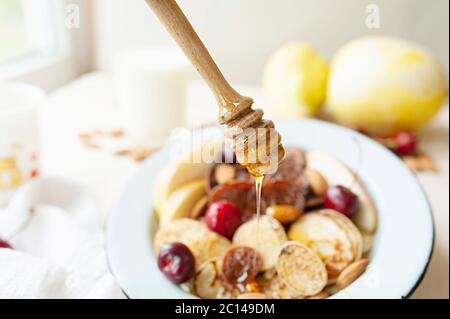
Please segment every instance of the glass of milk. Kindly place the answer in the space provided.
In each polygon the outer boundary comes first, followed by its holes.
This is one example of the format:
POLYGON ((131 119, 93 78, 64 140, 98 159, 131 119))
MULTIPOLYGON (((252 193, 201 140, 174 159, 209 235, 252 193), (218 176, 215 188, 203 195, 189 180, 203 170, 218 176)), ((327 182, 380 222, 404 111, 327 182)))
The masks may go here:
POLYGON ((0 83, 0 206, 6 205, 15 190, 26 181, 39 176, 39 140, 38 113, 39 107, 43 105, 46 97, 45 93, 39 88, 27 84, 15 83, 0 83))
POLYGON ((144 143, 157 143, 166 140, 173 129, 185 126, 185 113, 188 81, 191 67, 187 59, 178 48, 150 48, 148 49, 137 49, 124 51, 115 55, 113 62, 114 86, 120 109, 121 120, 126 133, 135 140, 144 143))

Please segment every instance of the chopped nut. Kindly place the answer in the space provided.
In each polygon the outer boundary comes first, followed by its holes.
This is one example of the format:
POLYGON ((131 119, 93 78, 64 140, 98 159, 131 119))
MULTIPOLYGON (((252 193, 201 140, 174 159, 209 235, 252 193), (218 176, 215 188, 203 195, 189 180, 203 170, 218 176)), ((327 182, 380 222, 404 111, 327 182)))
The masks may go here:
POLYGON ((266 214, 271 216, 278 220, 280 223, 285 224, 290 223, 294 221, 299 218, 302 214, 302 211, 293 206, 287 205, 275 205, 267 208, 266 213, 266 214))
POLYGON ((118 138, 124 136, 125 134, 125 132, 121 129, 114 129, 109 132, 109 135, 114 138, 118 138))
POLYGON ((439 170, 437 166, 431 157, 425 154, 421 154, 420 156, 419 154, 419 162, 422 169, 426 171, 438 172, 439 170))
POLYGON ((151 156, 152 151, 151 149, 143 146, 142 146, 132 149, 131 154, 132 159, 139 162, 145 160, 150 154, 151 156))
POLYGON ((405 156, 402 158, 405 164, 406 165, 412 170, 416 172, 428 171, 435 172, 439 172, 438 168, 434 162, 431 157, 425 154, 421 154, 417 155, 405 156))
POLYGON ((84 138, 80 138, 81 142, 85 147, 93 149, 97 149, 101 147, 100 146, 99 144, 94 142, 91 137, 82 137, 84 138))
POLYGON ((128 148, 122 148, 124 149, 119 149, 113 153, 116 155, 119 156, 127 156, 131 154, 132 153, 132 149, 128 148))
POLYGON ((320 196, 320 195, 324 195, 328 188, 328 184, 326 180, 318 171, 311 169, 306 169, 304 173, 314 194, 320 196))
POLYGON ((369 261, 366 257, 363 259, 359 260, 351 264, 341 272, 341 273, 338 277, 336 283, 337 287, 342 290, 343 289, 348 286, 356 280, 366 269, 368 265, 369 261))
POLYGON ((196 203, 190 215, 191 218, 196 219, 200 217, 205 214, 208 204, 209 199, 208 196, 204 196, 196 203))
POLYGON ((220 164, 216 166, 215 171, 215 177, 216 181, 220 184, 223 184, 234 179, 236 174, 236 169, 233 165, 229 164, 220 164))

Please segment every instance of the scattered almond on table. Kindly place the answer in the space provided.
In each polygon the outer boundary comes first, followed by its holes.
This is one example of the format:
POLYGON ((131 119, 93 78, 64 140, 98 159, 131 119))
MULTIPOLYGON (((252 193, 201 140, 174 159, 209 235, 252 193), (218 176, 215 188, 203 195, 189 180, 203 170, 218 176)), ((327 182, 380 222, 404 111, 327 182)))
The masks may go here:
POLYGON ((114 138, 118 138, 124 136, 125 134, 125 132, 121 129, 114 129, 112 130, 108 132, 107 132, 110 136, 114 138))
MULTIPOLYGON (((126 135, 124 130, 116 128, 118 129, 104 130, 96 129, 78 134, 78 137, 83 145, 87 148, 96 149, 100 149, 101 145, 99 144, 97 139, 101 137, 105 138, 106 137, 114 139, 118 139, 123 137, 126 135)), ((129 156, 134 160, 138 162, 145 160, 149 156, 154 152, 154 149, 145 146, 139 145, 141 146, 129 147, 123 147, 118 149, 113 152, 114 155, 119 156, 129 156)))
POLYGON ((116 150, 114 153, 114 155, 121 156, 128 156, 132 153, 132 149, 130 148, 123 148, 116 150))
POLYGON ((154 152, 154 149, 144 146, 136 146, 138 147, 133 147, 123 148, 119 149, 114 152, 114 155, 119 156, 127 156, 131 157, 135 161, 139 162, 144 160, 154 152))
POLYGON ((130 154, 132 159, 138 162, 145 160, 145 159, 153 153, 153 150, 150 148, 143 146, 139 146, 137 147, 132 149, 130 154))
POLYGON ((439 172, 439 169, 433 160, 429 155, 421 153, 422 154, 404 156, 402 159, 404 162, 412 171, 417 172, 435 172, 435 173, 439 172))
POLYGON ((79 138, 82 144, 87 148, 96 149, 100 148, 99 144, 93 141, 93 139, 92 135, 85 133, 79 135, 79 138))

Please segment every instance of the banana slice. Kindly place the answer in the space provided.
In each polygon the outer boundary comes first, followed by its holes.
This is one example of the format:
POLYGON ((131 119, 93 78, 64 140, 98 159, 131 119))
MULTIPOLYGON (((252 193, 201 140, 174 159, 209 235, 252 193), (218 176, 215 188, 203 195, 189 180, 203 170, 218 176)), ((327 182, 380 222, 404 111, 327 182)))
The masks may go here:
POLYGON ((152 196, 156 213, 160 216, 164 205, 171 194, 186 184, 193 180, 203 178, 210 169, 213 164, 202 162, 202 155, 205 154, 211 155, 215 150, 221 150, 222 141, 220 140, 206 143, 186 154, 183 154, 166 164, 156 177, 152 192, 152 196))
POLYGON ((188 183, 183 186, 170 195, 169 197, 162 207, 160 215, 160 227, 164 227, 166 225, 170 223, 174 220, 185 217, 189 217, 194 207, 201 198, 206 195, 205 184, 205 179, 198 179, 200 180, 195 180, 188 183))
POLYGON ((220 267, 220 262, 218 258, 212 259, 204 263, 196 274, 194 278, 193 290, 195 294, 202 298, 209 299, 217 299, 221 295, 223 290, 225 290, 224 283, 221 273, 220 267))
POLYGON ((372 234, 362 232, 363 242, 363 254, 367 254, 372 248, 375 238, 376 237, 372 234))
POLYGON ((314 169, 321 173, 330 185, 341 185, 346 186, 351 185, 350 190, 358 196, 360 206, 358 211, 353 220, 359 229, 372 234, 376 230, 377 224, 377 211, 372 199, 368 193, 365 187, 356 174, 344 163, 321 151, 309 151, 306 153, 308 169, 314 169))
POLYGON ((241 225, 236 231, 233 238, 233 244, 237 246, 246 246, 252 248, 258 252, 262 259, 262 270, 267 270, 275 266, 277 260, 280 247, 283 243, 287 241, 287 237, 283 227, 277 220, 270 216, 266 215, 261 215, 259 219, 255 218, 241 225))
POLYGON ((337 276, 345 268, 354 261, 358 250, 355 245, 344 224, 329 216, 320 212, 307 213, 292 225, 288 233, 288 238, 304 244, 313 249, 321 258, 325 264, 330 278, 337 276))
POLYGON ((349 218, 342 214, 333 210, 326 209, 318 211, 319 213, 329 217, 334 218, 335 222, 340 223, 342 228, 346 231, 353 244, 355 257, 355 261, 359 260, 362 256, 364 247, 363 238, 361 233, 359 230, 349 218))
POLYGON ((214 232, 210 231, 207 227, 205 223, 195 220, 187 218, 182 218, 173 221, 158 231, 154 239, 154 250, 157 255, 162 245, 166 243, 181 242, 190 248, 196 260, 196 268, 198 269, 203 263, 212 258, 222 256, 224 253, 231 245, 230 241, 214 232))
POLYGON ((295 241, 291 241, 284 244, 281 249, 276 265, 277 272, 281 280, 300 295, 304 297, 316 295, 316 294, 320 293, 327 284, 328 279, 326 267, 318 255, 311 249, 305 245, 295 241))

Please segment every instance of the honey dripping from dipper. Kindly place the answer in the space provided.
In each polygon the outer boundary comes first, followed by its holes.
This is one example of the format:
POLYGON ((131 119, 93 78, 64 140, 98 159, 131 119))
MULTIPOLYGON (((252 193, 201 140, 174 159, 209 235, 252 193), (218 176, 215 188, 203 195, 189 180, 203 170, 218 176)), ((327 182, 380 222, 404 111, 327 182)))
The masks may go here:
POLYGON ((220 107, 220 115, 219 120, 220 124, 225 124, 228 128, 225 134, 226 138, 230 140, 239 163, 245 167, 255 180, 256 200, 257 232, 257 242, 259 242, 259 220, 261 212, 261 199, 264 176, 268 174, 275 173, 279 163, 284 158, 285 152, 281 142, 281 136, 276 130, 272 121, 263 119, 263 111, 259 109, 254 110, 250 107, 254 101, 250 98, 245 98, 245 100, 237 105, 228 102, 226 107, 220 107))
POLYGON ((260 207, 261 191, 264 175, 274 173, 285 154, 280 135, 275 131, 273 121, 263 120, 263 113, 260 109, 252 110, 253 100, 238 93, 228 83, 189 21, 175 0, 145 0, 208 85, 215 97, 220 109, 219 123, 227 125, 226 137, 232 140, 232 144, 238 161, 255 177, 256 184, 257 218, 260 214, 260 207))

